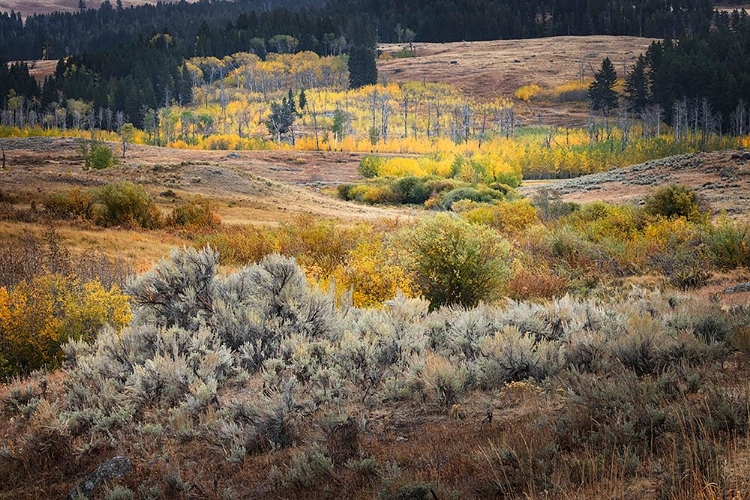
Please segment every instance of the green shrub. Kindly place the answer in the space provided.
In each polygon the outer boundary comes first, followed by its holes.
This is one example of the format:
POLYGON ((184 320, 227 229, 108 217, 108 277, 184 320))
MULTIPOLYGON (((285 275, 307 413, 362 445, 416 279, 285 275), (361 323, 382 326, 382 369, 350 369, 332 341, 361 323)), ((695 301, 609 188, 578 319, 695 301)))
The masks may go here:
POLYGON ((750 267, 750 226, 732 222, 723 218, 717 224, 708 226, 701 236, 701 241, 705 246, 708 257, 713 265, 720 269, 727 270, 745 266, 750 267))
POLYGON ((457 304, 468 307, 476 306, 480 301, 493 299, 498 296, 503 285, 510 276, 509 255, 509 246, 496 232, 487 227, 472 224, 460 218, 447 214, 440 214, 437 216, 421 220, 414 228, 407 230, 403 236, 410 256, 408 264, 418 287, 433 309, 445 305, 457 304))
POLYGON ((397 179, 394 183, 393 188, 394 193, 398 198, 399 202, 403 204, 424 204, 430 196, 432 191, 426 184, 431 178, 420 178, 409 176, 397 179))
POLYGON ((119 182, 109 184, 100 189, 97 194, 97 199, 102 206, 98 214, 97 221, 100 225, 109 226, 141 227, 151 229, 161 226, 161 215, 157 207, 143 187, 129 182, 119 182))
POLYGON ((110 168, 119 165, 119 160, 112 152, 110 148, 105 144, 97 143, 92 145, 85 155, 85 164, 84 169, 88 170, 92 169, 99 170, 110 168))
POLYGON ((382 157, 374 155, 366 155, 360 162, 358 169, 359 174, 366 178, 370 178, 377 177, 384 162, 384 160, 382 157))
POLYGON ((337 187, 337 191, 339 198, 348 201, 352 201, 353 199, 350 194, 352 190, 357 184, 341 184, 337 187))
POLYGON ((694 191, 688 187, 672 184, 670 185, 661 187, 652 194, 646 197, 644 210, 648 214, 654 216, 659 216, 670 218, 683 217, 689 221, 702 222, 706 220, 708 213, 707 209, 702 206, 702 202, 694 191))
POLYGON ((493 201, 503 199, 502 193, 485 187, 481 188, 469 187, 459 187, 448 192, 443 195, 441 201, 441 206, 446 209, 450 209, 454 203, 460 200, 469 200, 480 203, 492 203, 493 201))

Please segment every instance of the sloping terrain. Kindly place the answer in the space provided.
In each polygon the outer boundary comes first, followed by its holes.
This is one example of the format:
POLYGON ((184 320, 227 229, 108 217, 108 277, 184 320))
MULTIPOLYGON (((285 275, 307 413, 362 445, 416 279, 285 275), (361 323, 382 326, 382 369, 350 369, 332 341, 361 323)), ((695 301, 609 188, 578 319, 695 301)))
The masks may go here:
MULTIPOLYGON (((7 171, 0 173, 0 189, 30 202, 42 200, 44 195, 76 187, 90 187, 122 179, 142 184, 155 195, 171 190, 178 196, 206 196, 216 203, 219 214, 224 222, 277 222, 305 214, 349 220, 396 216, 407 212, 402 209, 388 209, 350 204, 320 193, 320 188, 358 178, 357 167, 362 155, 345 153, 280 151, 242 151, 238 152, 181 150, 129 144, 122 167, 99 171, 85 171, 76 139, 37 138, 1 139, 6 152, 7 171)), ((172 199, 162 196, 162 204, 169 205, 172 199)), ((112 148, 119 153, 119 144, 110 144, 112 148)))
POLYGON ((693 187, 710 206, 714 214, 724 212, 736 219, 748 219, 750 204, 750 151, 726 151, 683 155, 666 158, 628 167, 567 180, 527 183, 519 189, 524 195, 532 196, 540 189, 546 188, 558 193, 566 201, 582 203, 600 200, 614 202, 641 202, 645 194, 659 186, 672 183, 693 187))
MULTIPOLYGON (((510 96, 522 85, 537 84, 543 87, 552 87, 580 79, 581 64, 584 78, 593 79, 593 70, 598 70, 603 58, 609 56, 621 77, 624 65, 629 68, 654 40, 649 38, 598 35, 594 36, 569 36, 535 39, 442 43, 415 43, 416 58, 394 58, 378 61, 379 74, 397 82, 422 81, 453 84, 474 96, 488 97, 497 96, 510 96)), ((404 44, 380 44, 379 49, 384 52, 397 52, 403 48, 404 44)))

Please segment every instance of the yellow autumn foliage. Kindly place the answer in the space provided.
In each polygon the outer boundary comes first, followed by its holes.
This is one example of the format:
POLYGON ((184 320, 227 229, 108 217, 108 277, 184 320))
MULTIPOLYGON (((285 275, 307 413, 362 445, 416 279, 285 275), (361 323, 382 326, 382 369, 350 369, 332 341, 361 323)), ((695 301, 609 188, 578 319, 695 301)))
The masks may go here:
POLYGON ((332 274, 339 296, 345 292, 351 290, 354 305, 358 307, 381 307, 384 301, 394 298, 399 290, 405 295, 412 297, 416 295, 414 286, 406 272, 402 267, 392 262, 387 249, 382 241, 378 239, 361 241, 351 253, 350 258, 346 263, 338 267, 332 274))
POLYGON ((59 365, 62 353, 61 346, 70 339, 93 340, 104 325, 109 324, 120 330, 130 319, 130 310, 127 297, 116 285, 107 291, 98 281, 82 283, 76 278, 52 274, 35 277, 28 283, 24 281, 9 289, 0 287, 0 378, 26 373, 41 368, 53 368, 59 365))

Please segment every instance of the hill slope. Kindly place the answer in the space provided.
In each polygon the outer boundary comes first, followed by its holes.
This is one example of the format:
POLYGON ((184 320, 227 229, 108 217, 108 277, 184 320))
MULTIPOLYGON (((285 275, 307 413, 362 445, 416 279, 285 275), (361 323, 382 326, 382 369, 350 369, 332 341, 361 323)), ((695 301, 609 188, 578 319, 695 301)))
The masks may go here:
POLYGON ((563 200, 582 203, 600 200, 615 202, 640 202, 647 192, 659 186, 672 183, 689 186, 696 190, 709 204, 715 213, 725 211, 728 215, 741 219, 747 219, 750 202, 750 151, 726 151, 676 156, 610 171, 561 181, 528 183, 520 188, 523 194, 531 196, 540 189, 550 189, 560 194, 563 200))

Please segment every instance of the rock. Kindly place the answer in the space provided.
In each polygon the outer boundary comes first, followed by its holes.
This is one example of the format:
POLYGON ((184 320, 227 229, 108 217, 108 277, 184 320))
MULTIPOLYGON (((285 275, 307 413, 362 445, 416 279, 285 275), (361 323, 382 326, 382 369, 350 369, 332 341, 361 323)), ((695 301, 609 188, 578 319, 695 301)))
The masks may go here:
POLYGON ((726 288, 723 293, 730 293, 749 292, 750 290, 750 282, 745 282, 747 283, 743 283, 730 287, 726 288))
POLYGON ((122 476, 132 471, 132 465, 129 458, 121 456, 117 456, 102 463, 95 471, 88 475, 84 481, 76 488, 69 493, 67 499, 72 500, 83 497, 88 498, 100 482, 112 479, 116 477, 122 476))

